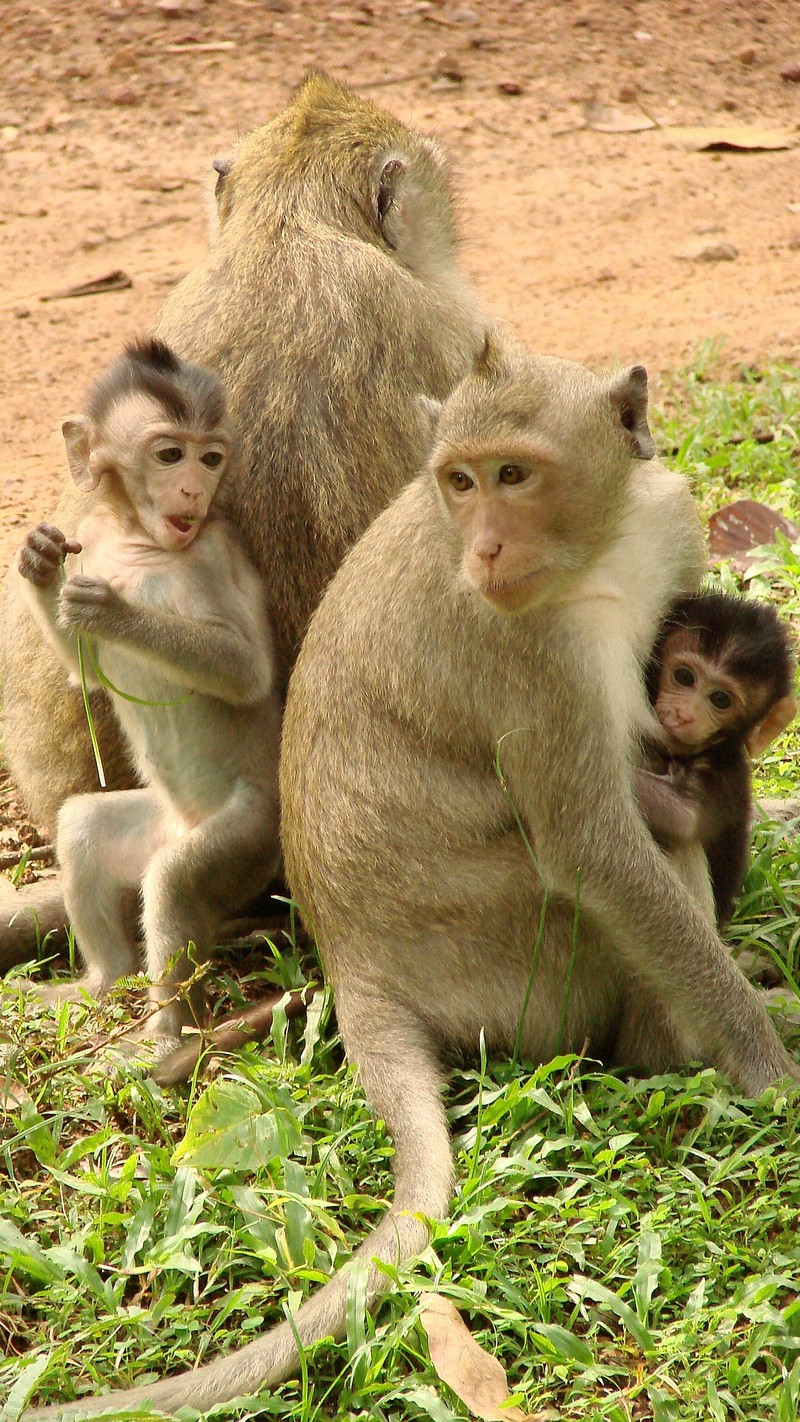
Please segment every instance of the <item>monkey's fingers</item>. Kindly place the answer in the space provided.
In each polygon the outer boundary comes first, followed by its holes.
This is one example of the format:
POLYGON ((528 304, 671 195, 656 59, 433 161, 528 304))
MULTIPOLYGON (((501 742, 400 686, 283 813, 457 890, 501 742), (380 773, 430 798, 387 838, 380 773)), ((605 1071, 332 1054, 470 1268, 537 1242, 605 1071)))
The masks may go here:
POLYGON ((107 597, 112 591, 111 586, 105 579, 98 579, 82 573, 73 573, 64 584, 63 595, 75 599, 85 599, 89 601, 94 601, 107 597))

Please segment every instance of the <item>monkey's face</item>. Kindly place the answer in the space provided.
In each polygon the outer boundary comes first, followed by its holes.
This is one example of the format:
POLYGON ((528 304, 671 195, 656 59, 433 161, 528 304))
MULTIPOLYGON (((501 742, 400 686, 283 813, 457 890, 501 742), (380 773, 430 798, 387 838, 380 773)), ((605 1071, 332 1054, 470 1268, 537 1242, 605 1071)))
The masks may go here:
POLYGON ((146 442, 141 461, 145 474, 137 496, 137 507, 142 524, 158 545, 168 549, 187 547, 195 538, 206 518, 227 462, 228 448, 222 441, 198 433, 161 427, 146 442))
POLYGON ((742 684, 721 666, 691 646, 691 641, 678 634, 665 642, 658 688, 654 709, 664 730, 668 749, 675 755, 694 753, 724 736, 744 732, 750 722, 758 719, 756 714, 748 718, 748 701, 742 684))
POLYGON ((437 481, 460 540, 462 573, 467 583, 499 611, 507 614, 525 611, 554 596, 586 559, 579 529, 573 528, 564 492, 564 472, 554 449, 545 443, 524 443, 490 456, 445 459, 436 470, 437 481))
POLYGON ((137 523, 154 545, 172 552, 188 547, 199 533, 230 458, 230 445, 225 431, 183 427, 154 401, 139 396, 121 403, 112 413, 98 443, 90 455, 90 466, 109 476, 127 507, 126 523, 137 523))

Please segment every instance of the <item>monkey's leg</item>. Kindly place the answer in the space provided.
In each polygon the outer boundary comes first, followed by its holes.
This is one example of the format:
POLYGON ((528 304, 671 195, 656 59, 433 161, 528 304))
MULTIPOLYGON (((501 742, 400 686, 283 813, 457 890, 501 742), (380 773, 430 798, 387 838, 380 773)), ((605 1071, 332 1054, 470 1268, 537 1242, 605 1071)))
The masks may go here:
POLYGON ((84 991, 96 996, 105 993, 119 977, 141 970, 136 938, 126 905, 139 886, 147 864, 164 839, 166 832, 163 808, 154 791, 138 790, 71 797, 62 807, 58 819, 57 849, 62 868, 65 903, 86 968, 85 977, 72 985, 45 990, 42 995, 52 999, 79 1000, 84 991))
POLYGON ((267 885, 274 871, 277 857, 277 836, 274 800, 259 787, 240 783, 223 807, 184 835, 166 844, 153 858, 143 880, 143 921, 147 969, 152 983, 152 1002, 166 1005, 147 1022, 144 1036, 168 1039, 179 1038, 183 1028, 203 1019, 205 1004, 201 985, 194 984, 187 999, 169 1001, 192 975, 196 963, 203 960, 223 920, 267 885), (191 958, 186 950, 190 943, 195 946, 191 958))

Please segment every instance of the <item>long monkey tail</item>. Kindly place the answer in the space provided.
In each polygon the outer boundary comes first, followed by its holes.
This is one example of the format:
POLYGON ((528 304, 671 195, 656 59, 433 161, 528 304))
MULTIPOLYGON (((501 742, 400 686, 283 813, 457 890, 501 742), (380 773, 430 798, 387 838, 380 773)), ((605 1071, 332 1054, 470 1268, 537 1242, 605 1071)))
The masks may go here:
MULTIPOLYGON (((381 1013, 372 1014, 373 1029, 383 1017, 385 1031, 378 1052, 363 1043, 349 1055, 356 1057, 367 1097, 385 1120, 395 1144, 395 1199, 386 1216, 329 1282, 298 1309, 291 1326, 285 1320, 243 1348, 199 1368, 153 1384, 24 1412, 22 1422, 73 1422, 114 1408, 114 1415, 149 1402, 169 1416, 186 1404, 202 1409, 276 1385, 295 1375, 300 1366, 301 1349, 329 1336, 338 1342, 346 1335, 348 1276, 356 1259, 393 1264, 415 1256, 425 1248, 429 1240, 428 1218, 443 1218, 448 1210, 453 1178, 447 1123, 441 1100, 436 1059, 420 1023, 393 1011, 391 1025, 381 1013)), ((372 1308, 390 1284, 385 1274, 371 1264, 367 1278, 367 1305, 372 1308)), ((362 1028, 366 1017, 359 1013, 362 1028)))

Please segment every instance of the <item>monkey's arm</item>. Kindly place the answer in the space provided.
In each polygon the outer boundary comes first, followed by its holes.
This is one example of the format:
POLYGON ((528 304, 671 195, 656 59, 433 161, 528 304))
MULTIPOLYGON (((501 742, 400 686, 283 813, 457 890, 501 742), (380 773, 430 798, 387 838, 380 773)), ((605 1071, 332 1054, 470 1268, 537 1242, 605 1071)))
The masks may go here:
POLYGON ((256 634, 253 619, 215 616, 194 620, 173 612, 130 602, 105 581, 75 574, 63 586, 60 593, 58 623, 63 628, 95 635, 107 642, 121 644, 150 664, 158 665, 177 683, 236 705, 255 705, 272 690, 272 671, 268 652, 256 634))
POLYGON ((680 790, 675 785, 669 773, 662 775, 640 767, 636 771, 635 785, 637 800, 642 814, 652 834, 658 838, 671 844, 686 844, 698 839, 700 824, 699 811, 688 786, 680 790))
MULTIPOLYGON (((67 671, 76 675, 79 669, 77 641, 75 634, 58 625, 58 611, 63 561, 65 554, 81 552, 81 545, 73 541, 68 541, 60 530, 47 523, 41 523, 29 533, 18 555, 17 565, 29 607, 42 633, 67 671)), ((98 684, 86 668, 88 683, 93 686, 98 684)))

